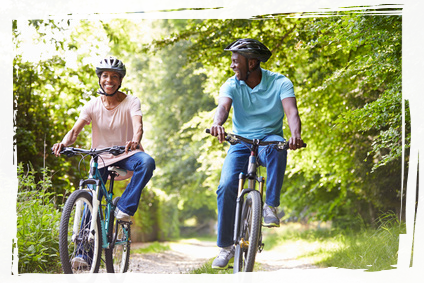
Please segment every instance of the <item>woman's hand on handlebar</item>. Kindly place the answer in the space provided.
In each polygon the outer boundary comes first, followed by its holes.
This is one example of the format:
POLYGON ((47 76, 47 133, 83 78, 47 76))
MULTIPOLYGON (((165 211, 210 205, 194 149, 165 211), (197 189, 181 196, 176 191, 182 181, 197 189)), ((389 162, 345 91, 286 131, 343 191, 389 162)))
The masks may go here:
POLYGON ((52 152, 54 153, 56 157, 60 156, 60 152, 67 146, 61 142, 59 143, 54 144, 52 148, 52 152))
POLYGON ((134 141, 128 141, 125 148, 125 152, 127 153, 131 150, 132 151, 138 149, 139 149, 144 152, 144 150, 141 144, 141 143, 134 141))
POLYGON ((213 136, 217 137, 220 143, 223 143, 221 142, 225 141, 225 129, 221 125, 217 125, 215 124, 210 127, 210 134, 213 136))

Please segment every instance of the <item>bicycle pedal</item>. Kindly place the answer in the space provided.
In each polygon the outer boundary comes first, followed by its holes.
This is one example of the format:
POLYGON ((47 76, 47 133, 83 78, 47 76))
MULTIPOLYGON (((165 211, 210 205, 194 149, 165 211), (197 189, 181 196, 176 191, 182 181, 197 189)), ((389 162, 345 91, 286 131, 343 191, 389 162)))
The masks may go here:
POLYGON ((263 243, 261 243, 258 248, 258 253, 261 253, 263 251, 264 247, 265 244, 263 243))
POLYGON ((117 223, 120 224, 127 224, 131 225, 134 223, 131 221, 117 220, 117 223))

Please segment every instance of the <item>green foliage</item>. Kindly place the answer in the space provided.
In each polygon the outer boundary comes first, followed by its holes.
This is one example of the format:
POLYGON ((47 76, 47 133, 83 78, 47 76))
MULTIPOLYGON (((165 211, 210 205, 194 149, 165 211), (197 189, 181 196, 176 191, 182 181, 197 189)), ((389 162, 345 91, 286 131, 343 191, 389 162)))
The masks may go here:
POLYGON ((35 177, 36 173, 30 163, 26 171, 24 166, 21 162, 18 167, 17 228, 17 235, 18 239, 17 243, 19 261, 18 264, 18 269, 20 273, 34 272, 45 273, 58 272, 60 268, 59 249, 58 245, 60 212, 60 206, 58 206, 56 200, 59 195, 49 192, 52 186, 50 172, 47 168, 42 170, 41 174, 42 178, 38 183, 35 177))
MULTIPOLYGON (((338 13, 334 17, 310 18, 288 18, 277 15, 271 19, 193 20, 131 20, 117 19, 101 21, 74 20, 70 21, 41 20, 37 21, 14 21, 13 30, 16 55, 14 62, 14 101, 16 134, 15 139, 18 162, 31 162, 37 172, 47 164, 54 173, 52 182, 56 185, 47 191, 62 195, 87 174, 79 170, 77 158, 55 158, 49 152, 52 145, 61 140, 74 123, 82 106, 97 93, 98 83, 93 64, 96 56, 114 55, 124 60, 128 70, 122 90, 141 99, 145 134, 142 141, 145 151, 155 158, 157 167, 140 208, 141 218, 137 220, 146 232, 156 223, 163 229, 158 236, 166 238, 176 234, 178 224, 194 217, 199 223, 215 217, 216 203, 215 191, 218 184, 222 163, 228 145, 219 143, 204 133, 204 129, 211 126, 220 87, 233 73, 230 67, 230 54, 222 49, 229 43, 240 37, 257 38, 270 47, 274 55, 262 67, 285 75, 294 82, 296 96, 302 122, 302 135, 308 146, 305 150, 290 152, 281 201, 287 217, 295 216, 309 219, 332 220, 340 226, 355 223, 358 215, 367 223, 372 223, 380 211, 394 210, 399 215, 401 191, 401 165, 409 159, 402 160, 402 133, 407 150, 410 143, 410 119, 408 103, 402 100, 401 83, 401 64, 402 21, 400 16, 377 16, 352 13, 338 13), (33 44, 52 44, 54 51, 35 60, 28 60, 23 48, 26 36, 23 26, 33 30, 33 44), (402 105, 405 105, 405 119, 402 121, 402 105)), ((76 146, 90 147, 90 133, 87 126, 79 137, 76 146)), ((291 133, 286 123, 284 129, 287 139, 291 133)), ((225 127, 231 132, 230 118, 225 127)))
MULTIPOLYGON (((188 20, 187 29, 155 43, 160 47, 191 39, 188 59, 203 63, 203 69, 199 70, 208 76, 204 87, 215 97, 220 86, 231 74, 229 58, 222 49, 236 38, 245 37, 257 38, 269 46, 273 53, 273 57, 262 67, 284 74, 293 81, 302 123, 302 136, 309 146, 305 150, 289 153, 287 175, 282 194, 282 201, 288 214, 300 216, 301 212, 308 217, 325 220, 359 214, 370 223, 375 218, 377 210, 399 209, 400 201, 402 114, 401 75, 401 16, 383 17, 341 13, 335 17, 299 19, 277 18, 262 21, 248 20, 188 20), (391 193, 382 198, 378 198, 387 191, 391 193)), ((202 144, 203 153, 197 159, 203 163, 202 168, 208 168, 212 174, 216 174, 214 163, 221 163, 221 159, 213 159, 222 148, 208 141, 202 144)), ((186 124, 186 128, 201 128, 212 114, 203 112, 186 124)), ((409 127, 410 117, 406 115, 406 131, 409 127)), ((405 145, 409 147, 410 135, 406 135, 405 145)), ((285 135, 290 133, 285 125, 285 135)), ((410 112, 406 104, 406 113, 410 112)), ((202 182, 206 186, 212 183, 202 182)), ((231 129, 228 122, 226 128, 231 129)))
MULTIPOLYGON (((138 241, 145 242, 158 240, 162 241, 179 237, 179 218, 178 200, 174 197, 170 197, 163 191, 153 188, 149 185, 143 189, 137 211, 133 217, 134 222, 131 229, 133 239, 138 239, 138 241)), ((124 181, 116 181, 114 184, 114 197, 122 195, 129 181, 130 180, 124 181)))
MULTIPOLYGON (((372 171, 379 167, 399 158, 401 154, 401 144, 402 118, 401 113, 402 105, 401 82, 401 21, 398 16, 387 19, 383 17, 365 17, 357 23, 349 23, 348 28, 352 33, 347 39, 356 45, 355 51, 350 51, 350 56, 356 56, 344 73, 346 77, 352 77, 359 78, 359 92, 365 99, 365 105, 347 111, 335 122, 342 127, 349 126, 344 129, 354 129, 363 134, 371 134, 375 136, 372 147, 368 155, 373 156, 375 160, 372 171), (369 28, 366 36, 359 34, 369 28), (356 50, 362 48, 362 53, 356 50)), ((409 116, 408 105, 406 105, 406 120, 410 120, 409 116)), ((408 148, 410 143, 410 135, 406 135, 406 142, 408 148)))
MULTIPOLYGON (((203 187, 202 183, 208 173, 198 169, 201 165, 197 159, 201 153, 197 150, 203 144, 192 139, 192 134, 198 132, 198 128, 185 128, 186 123, 203 111, 215 108, 214 99, 204 92, 204 84, 207 76, 197 71, 203 68, 201 63, 190 62, 188 58, 191 41, 183 40, 174 45, 157 50, 154 46, 146 45, 150 57, 143 65, 137 66, 137 76, 143 84, 143 92, 140 99, 148 106, 145 117, 146 125, 153 130, 146 132, 145 140, 152 142, 147 149, 153 152, 157 167, 153 181, 154 187, 159 188, 172 198, 179 199, 173 203, 178 204, 180 221, 195 217, 204 222, 205 218, 214 218, 215 210, 215 195, 203 187)), ((158 37, 165 34, 182 28, 181 21, 169 21, 159 21, 156 25, 167 24, 162 30, 153 25, 153 29, 158 29, 158 37)))
POLYGON ((174 196, 168 196, 162 193, 160 196, 160 204, 158 207, 157 217, 158 233, 158 240, 167 240, 179 237, 179 224, 178 218, 179 220, 178 199, 174 196))

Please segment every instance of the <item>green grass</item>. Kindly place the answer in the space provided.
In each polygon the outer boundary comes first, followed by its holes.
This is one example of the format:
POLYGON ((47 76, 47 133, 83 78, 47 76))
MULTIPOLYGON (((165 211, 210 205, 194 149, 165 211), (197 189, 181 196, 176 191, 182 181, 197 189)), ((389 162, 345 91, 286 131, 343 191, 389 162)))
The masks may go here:
POLYGON ((187 275, 180 278, 180 283, 196 283, 200 282, 205 283, 210 283, 233 282, 233 269, 221 270, 211 269, 212 259, 206 263, 199 268, 192 271, 187 275))
MULTIPOLYGON (((356 230, 342 229, 335 229, 328 227, 317 229, 316 225, 311 224, 309 227, 294 223, 283 225, 277 229, 264 229, 263 234, 265 246, 264 252, 273 250, 281 252, 294 254, 298 259, 304 259, 322 268, 333 267, 349 269, 361 269, 369 271, 377 271, 393 269, 393 265, 397 263, 397 253, 399 245, 399 234, 405 233, 404 225, 399 223, 394 215, 389 214, 381 217, 376 223, 378 228, 369 228, 363 227, 356 230)), ((233 273, 232 269, 222 271, 218 271, 211 268, 212 259, 200 268, 191 272, 193 274, 220 274, 233 273)), ((260 265, 256 264, 254 270, 261 270, 260 265)))
POLYGON ((163 252, 169 250, 170 250, 170 246, 166 244, 160 243, 156 241, 151 243, 145 247, 132 250, 131 249, 131 254, 137 254, 156 253, 163 252))
POLYGON ((399 242, 399 234, 405 233, 405 226, 399 223, 395 217, 387 214, 378 220, 379 225, 377 229, 363 229, 359 232, 348 231, 341 235, 344 237, 339 237, 339 248, 335 249, 324 258, 317 263, 322 266, 335 266, 340 268, 357 269, 364 269, 368 271, 377 271, 393 269, 397 262, 399 242))

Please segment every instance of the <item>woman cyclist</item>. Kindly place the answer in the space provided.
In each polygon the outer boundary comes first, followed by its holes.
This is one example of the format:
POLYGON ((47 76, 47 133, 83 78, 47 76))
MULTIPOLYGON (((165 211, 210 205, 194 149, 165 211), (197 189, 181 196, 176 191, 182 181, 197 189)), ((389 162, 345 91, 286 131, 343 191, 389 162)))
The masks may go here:
MULTIPOLYGON (((141 144, 143 133, 143 127, 140 100, 136 97, 124 93, 119 90, 126 73, 125 65, 118 58, 110 57, 100 61, 96 68, 100 88, 98 97, 94 98, 83 107, 79 117, 72 129, 67 133, 61 142, 55 144, 52 148, 54 155, 59 156, 62 149, 73 144, 84 127, 91 123, 92 133, 92 148, 99 149, 114 146, 126 146, 126 153, 115 157, 111 154, 103 155, 99 163, 100 173, 106 183, 108 176, 107 167, 113 165, 132 172, 132 178, 119 200, 115 213, 116 218, 128 222, 137 210, 142 191, 152 176, 155 168, 155 160, 145 152, 141 144)), ((86 264, 85 259, 80 259, 79 265, 86 264)))

